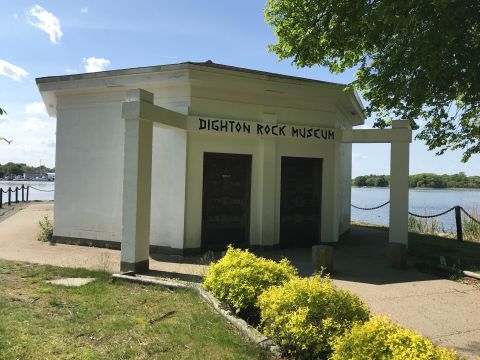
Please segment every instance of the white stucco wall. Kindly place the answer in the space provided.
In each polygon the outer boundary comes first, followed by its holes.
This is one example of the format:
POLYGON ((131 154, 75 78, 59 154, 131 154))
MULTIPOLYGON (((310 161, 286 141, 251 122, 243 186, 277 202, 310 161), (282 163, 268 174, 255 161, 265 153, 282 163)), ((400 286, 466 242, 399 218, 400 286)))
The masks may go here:
POLYGON ((184 238, 184 221, 185 199, 186 173, 186 162, 187 136, 186 132, 168 129, 155 126, 153 133, 152 189, 151 206, 151 225, 150 244, 158 246, 169 247, 179 249, 183 248, 184 238))
POLYGON ((57 109, 57 134, 55 203, 54 222, 54 235, 68 237, 110 241, 121 241, 121 233, 123 161, 124 125, 121 119, 121 105, 118 101, 94 102, 81 104, 69 102, 67 97, 64 102, 60 97, 57 109))

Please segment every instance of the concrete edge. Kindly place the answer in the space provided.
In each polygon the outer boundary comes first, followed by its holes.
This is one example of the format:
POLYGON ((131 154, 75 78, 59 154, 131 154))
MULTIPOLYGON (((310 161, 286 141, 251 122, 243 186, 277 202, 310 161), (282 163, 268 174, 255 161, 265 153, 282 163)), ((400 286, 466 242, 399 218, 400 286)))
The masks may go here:
POLYGON ((219 300, 218 300, 202 288, 200 284, 195 284, 194 286, 201 297, 208 303, 222 316, 239 331, 253 343, 276 356, 281 356, 282 353, 279 346, 274 343, 270 338, 264 335, 245 321, 235 315, 229 310, 224 309, 219 300))
POLYGON ((473 272, 465 270, 463 270, 449 266, 441 264, 438 264, 437 267, 441 269, 453 272, 464 275, 465 276, 473 278, 480 280, 480 274, 473 272))
POLYGON ((244 320, 238 317, 232 312, 224 308, 219 300, 218 300, 200 286, 201 284, 194 283, 185 281, 183 282, 168 280, 162 280, 143 275, 125 274, 112 274, 113 280, 119 279, 137 283, 150 284, 163 286, 174 289, 192 289, 196 291, 205 302, 209 304, 212 308, 224 318, 245 337, 251 342, 276 356, 280 356, 282 353, 279 346, 274 343, 271 339, 261 333, 256 329, 250 325, 244 320))
POLYGON ((480 274, 469 271, 464 270, 463 272, 462 270, 463 275, 474 278, 480 280, 480 274))
POLYGON ((188 289, 193 287, 189 284, 187 284, 170 280, 163 280, 157 279, 143 275, 138 275, 120 274, 114 273, 116 274, 112 274, 112 280, 124 280, 129 282, 147 284, 164 286, 170 288, 175 288, 188 289))

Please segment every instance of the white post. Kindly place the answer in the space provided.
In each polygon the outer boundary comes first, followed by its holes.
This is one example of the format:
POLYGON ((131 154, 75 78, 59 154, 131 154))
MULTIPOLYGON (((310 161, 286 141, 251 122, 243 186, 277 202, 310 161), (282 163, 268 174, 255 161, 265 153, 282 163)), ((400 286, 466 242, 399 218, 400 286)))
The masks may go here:
MULTIPOLYGON (((277 148, 276 139, 266 137, 262 139, 262 194, 262 213, 261 217, 262 221, 261 225, 262 231, 261 247, 268 248, 278 246, 278 240, 275 233, 276 229, 275 224, 276 215, 275 211, 276 199, 276 175, 277 148)), ((263 116, 263 122, 273 124, 277 123, 277 115, 264 113, 263 116)))
MULTIPOLYGON (((391 142, 390 198, 389 237, 389 244, 388 257, 390 262, 393 267, 402 268, 406 266, 406 251, 408 244, 408 223, 409 179, 409 142, 391 142)), ((410 129, 410 125, 408 120, 392 121, 392 129, 410 129)))
MULTIPOLYGON (((121 271, 146 272, 149 266, 150 220, 151 198, 152 148, 152 142, 153 122, 138 117, 139 115, 132 116, 124 111, 123 116, 125 121, 123 189, 123 209, 121 255, 121 271)), ((127 90, 127 101, 134 101, 146 103, 153 104, 153 94, 140 89, 127 90)))

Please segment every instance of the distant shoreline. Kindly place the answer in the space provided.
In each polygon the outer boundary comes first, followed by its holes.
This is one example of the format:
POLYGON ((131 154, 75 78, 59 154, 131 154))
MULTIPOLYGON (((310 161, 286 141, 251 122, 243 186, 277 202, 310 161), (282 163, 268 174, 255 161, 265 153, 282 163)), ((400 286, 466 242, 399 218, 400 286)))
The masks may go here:
MULTIPOLYGON (((409 187, 409 189, 418 190, 454 190, 465 191, 469 191, 473 190, 480 191, 480 188, 461 188, 451 187, 443 188, 423 187, 409 187)), ((351 185, 352 188, 356 188, 377 189, 388 189, 391 187, 389 186, 384 187, 376 186, 361 186, 351 185)))

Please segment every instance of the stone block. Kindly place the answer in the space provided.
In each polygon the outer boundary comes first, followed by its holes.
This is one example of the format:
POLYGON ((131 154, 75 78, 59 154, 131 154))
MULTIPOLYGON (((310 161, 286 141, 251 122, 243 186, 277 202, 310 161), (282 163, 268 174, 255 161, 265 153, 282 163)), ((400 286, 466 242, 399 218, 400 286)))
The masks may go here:
POLYGON ((403 269, 406 267, 407 251, 407 245, 400 243, 389 243, 388 246, 387 255, 388 261, 391 267, 398 269, 403 269))
POLYGON ((319 271, 323 268, 325 268, 327 273, 332 273, 334 269, 334 263, 333 258, 334 254, 334 250, 333 246, 325 245, 316 245, 312 247, 312 259, 314 271, 319 271))

